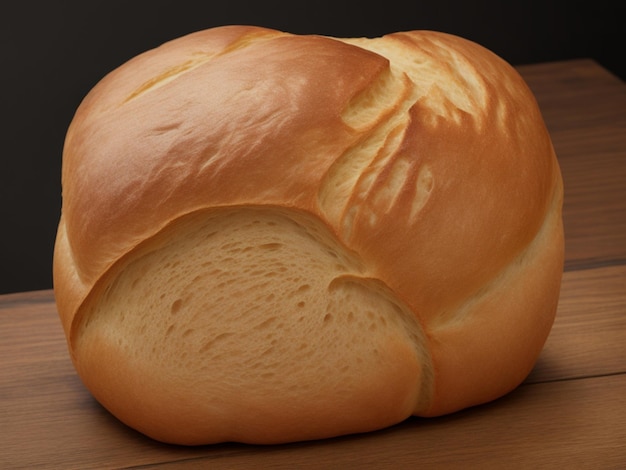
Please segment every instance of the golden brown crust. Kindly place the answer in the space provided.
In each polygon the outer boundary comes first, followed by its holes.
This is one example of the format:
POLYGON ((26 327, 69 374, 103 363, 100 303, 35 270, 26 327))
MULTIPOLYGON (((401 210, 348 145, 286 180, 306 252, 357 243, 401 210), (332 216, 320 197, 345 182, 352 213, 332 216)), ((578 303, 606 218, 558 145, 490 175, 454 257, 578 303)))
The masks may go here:
MULTIPOLYGON (((116 90, 113 103, 107 91, 116 77, 114 71, 79 110, 69 131, 64 154, 64 212, 81 277, 93 282, 115 259, 180 215, 203 207, 244 204, 292 204, 309 208, 318 182, 329 164, 358 137, 340 119, 340 114, 350 97, 366 86, 387 63, 383 58, 330 39, 278 35, 274 40, 253 42, 245 34, 257 35, 257 31, 244 28, 240 31, 245 47, 237 48, 230 43, 228 52, 216 55, 153 92, 145 88, 147 66, 138 60, 133 77, 142 93, 130 88, 127 96, 116 90), (332 83, 332 87, 324 86, 325 81, 332 83)), ((155 50, 148 54, 158 62, 162 56, 155 50)), ((208 37, 221 33, 221 29, 206 32, 208 37)), ((163 70, 170 70, 170 64, 163 64, 163 70)))
MULTIPOLYGON (((113 379, 96 374, 99 348, 90 344, 91 357, 77 357, 73 331, 90 304, 97 302, 102 290, 137 253, 133 251, 187 214, 215 208, 274 207, 305 213, 318 219, 348 252, 356 253, 365 266, 363 275, 381 281, 414 315, 426 338, 428 387, 396 376, 402 405, 397 411, 382 406, 385 416, 354 418, 343 424, 321 419, 310 434, 283 432, 257 441, 276 442, 370 430, 405 418, 408 395, 417 396, 412 413, 431 417, 495 399, 518 385, 529 372, 547 336, 556 311, 562 267, 561 178, 551 142, 532 93, 511 66, 478 45, 450 35, 424 31, 398 33, 375 39, 339 39, 317 36, 298 36, 255 27, 223 27, 192 34, 140 55, 104 78, 83 101, 68 131, 63 158, 63 212, 55 248, 54 275, 58 307, 74 361, 89 388, 124 420, 130 412, 116 395, 130 393, 127 382, 101 391, 101 381, 113 379)), ((206 442, 206 424, 197 426, 194 435, 177 436, 169 433, 181 413, 143 425, 131 416, 131 424, 160 439, 190 443, 206 442)), ((254 422, 248 432, 213 434, 209 440, 229 439, 254 441, 254 422)), ((232 417, 226 417, 222 427, 229 428, 232 417)), ((118 357, 120 369, 129 366, 118 357)), ((156 397, 155 408, 164 398, 156 397)))

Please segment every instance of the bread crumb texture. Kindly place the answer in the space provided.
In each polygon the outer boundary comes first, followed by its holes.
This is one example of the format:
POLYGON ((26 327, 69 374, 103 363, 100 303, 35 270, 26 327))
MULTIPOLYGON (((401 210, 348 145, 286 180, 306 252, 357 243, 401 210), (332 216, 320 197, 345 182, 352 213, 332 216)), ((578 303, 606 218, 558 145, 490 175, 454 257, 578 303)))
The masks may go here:
POLYGON ((380 414, 376 427, 410 416, 421 398, 415 395, 415 385, 431 372, 420 325, 408 308, 400 304, 380 281, 367 278, 356 255, 345 251, 323 225, 311 217, 277 208, 238 208, 196 213, 182 218, 138 251, 142 254, 128 262, 85 313, 76 333, 75 354, 98 361, 81 367, 98 367, 99 380, 131 383, 126 400, 131 400, 134 385, 161 393, 157 409, 140 394, 131 406, 135 412, 158 417, 162 406, 177 410, 183 428, 189 415, 201 414, 209 436, 214 435, 215 417, 230 412, 244 423, 251 421, 258 437, 248 436, 248 430, 229 436, 235 430, 221 429, 215 439, 273 440, 273 434, 316 437, 312 429, 358 431, 364 416, 380 414), (101 363, 101 352, 123 361, 101 363), (388 408, 387 413, 371 412, 371 407, 388 408), (377 400, 389 400, 382 406, 377 400))

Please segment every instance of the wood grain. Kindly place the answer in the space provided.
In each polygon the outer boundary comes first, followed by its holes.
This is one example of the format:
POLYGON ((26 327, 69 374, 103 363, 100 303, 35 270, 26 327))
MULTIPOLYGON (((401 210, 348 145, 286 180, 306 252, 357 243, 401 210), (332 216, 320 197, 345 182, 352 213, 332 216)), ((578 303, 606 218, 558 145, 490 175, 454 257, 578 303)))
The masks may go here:
POLYGON ((566 238, 566 270, 626 263, 626 153, 626 84, 590 60, 579 60, 520 67, 520 71, 535 94, 550 133, 561 167, 565 188, 565 196, 563 212, 566 238))
POLYGON ((560 302, 554 327, 534 370, 520 387, 500 400, 441 418, 409 420, 379 432, 280 446, 255 446, 228 444, 192 448, 166 445, 151 440, 123 425, 102 408, 85 389, 72 367, 51 290, 0 296, 0 468, 186 468, 508 468, 621 468, 626 459, 626 85, 588 59, 519 67, 540 102, 557 151, 565 182, 564 220, 566 233, 566 260, 560 302))
POLYGON ((556 319, 549 337, 538 361, 526 382, 554 381, 601 375, 626 374, 626 265, 579 271, 566 272, 562 283, 560 300, 556 319))

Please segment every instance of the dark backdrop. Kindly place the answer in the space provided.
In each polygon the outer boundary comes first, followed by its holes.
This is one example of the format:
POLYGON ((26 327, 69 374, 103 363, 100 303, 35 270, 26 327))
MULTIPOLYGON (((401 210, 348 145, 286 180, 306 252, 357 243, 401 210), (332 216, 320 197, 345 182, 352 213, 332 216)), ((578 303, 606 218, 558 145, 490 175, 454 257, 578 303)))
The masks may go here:
POLYGON ((0 54, 2 65, 0 84, 2 107, 0 158, 0 293, 51 288, 52 284, 51 268, 53 244, 61 205, 60 168, 64 135, 75 110, 86 93, 105 74, 137 54, 171 39, 199 29, 228 24, 254 24, 302 34, 314 33, 337 36, 378 36, 390 32, 414 29, 432 29, 460 35, 484 45, 515 65, 537 62, 591 57, 623 79, 626 75, 623 53, 617 46, 624 42, 624 19, 619 1, 558 2, 550 1, 477 1, 457 0, 348 2, 252 1, 223 0, 219 2, 178 0, 126 1, 58 1, 4 2, 0 9, 0 54))

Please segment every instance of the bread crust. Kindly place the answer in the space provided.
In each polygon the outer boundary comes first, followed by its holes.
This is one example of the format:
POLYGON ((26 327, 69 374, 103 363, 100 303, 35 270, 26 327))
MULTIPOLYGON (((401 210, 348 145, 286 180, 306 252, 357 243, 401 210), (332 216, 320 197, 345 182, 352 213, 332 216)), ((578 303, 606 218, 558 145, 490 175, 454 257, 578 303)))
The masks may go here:
MULTIPOLYGON (((163 441, 194 444, 235 440, 249 442, 284 442, 372 430, 398 422, 410 415, 437 416, 493 400, 515 388, 531 370, 550 331, 557 306, 563 261, 562 180, 550 138, 532 93, 514 69, 491 52, 468 40, 432 31, 401 32, 374 39, 341 39, 318 36, 299 36, 257 27, 229 26, 199 32, 174 40, 135 58, 107 75, 83 100, 68 130, 63 156, 63 208, 55 247, 54 266, 55 296, 73 362, 87 387, 121 420, 163 441), (264 423, 277 425, 270 435, 242 411, 209 425, 202 414, 193 416, 194 399, 184 413, 164 410, 156 419, 153 412, 171 399, 133 375, 128 358, 111 353, 111 346, 95 335, 86 346, 79 327, 102 300, 104 291, 157 239, 191 215, 216 210, 245 211, 251 208, 276 210, 313 220, 340 248, 358 261, 341 275, 376 280, 402 312, 409 312, 417 346, 399 339, 386 342, 399 358, 376 377, 398 386, 389 390, 389 403, 377 407, 375 394, 381 390, 365 381, 350 419, 332 419, 334 411, 349 402, 329 406, 325 394, 307 409, 283 419, 273 400, 264 423), (152 419, 140 414, 128 397, 133 394, 152 404, 152 419), (123 372, 116 376, 110 367, 99 369, 101 361, 114 361, 123 372), (298 431, 297 420, 308 420, 310 428, 298 431)), ((178 384, 180 399, 201 395, 203 390, 178 384)), ((214 397, 232 411, 244 402, 214 397)))

